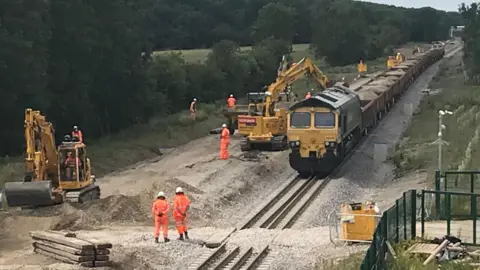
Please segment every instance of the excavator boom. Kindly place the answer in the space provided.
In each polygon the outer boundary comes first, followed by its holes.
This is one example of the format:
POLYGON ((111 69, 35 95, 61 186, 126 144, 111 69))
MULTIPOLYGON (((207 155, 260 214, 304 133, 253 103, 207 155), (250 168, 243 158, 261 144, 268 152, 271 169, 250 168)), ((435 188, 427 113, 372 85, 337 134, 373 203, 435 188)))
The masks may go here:
MULTIPOLYGON (((311 59, 307 58, 303 58, 293 66, 285 70, 285 66, 282 65, 283 69, 281 72, 279 68, 277 80, 268 87, 265 103, 267 114, 270 110, 271 112, 270 108, 272 101, 276 100, 285 87, 291 84, 297 80, 307 75, 312 75, 319 85, 324 89, 328 87, 329 80, 327 76, 315 65, 311 59)), ((284 59, 281 60, 284 62, 284 59)))
POLYGON ((55 144, 53 127, 39 111, 34 111, 28 108, 25 112, 25 126, 26 154, 25 161, 26 169, 23 182, 8 182, 5 186, 5 194, 7 202, 9 206, 40 206, 51 205, 55 201, 52 195, 52 187, 58 187, 58 174, 57 165, 58 155, 55 144))

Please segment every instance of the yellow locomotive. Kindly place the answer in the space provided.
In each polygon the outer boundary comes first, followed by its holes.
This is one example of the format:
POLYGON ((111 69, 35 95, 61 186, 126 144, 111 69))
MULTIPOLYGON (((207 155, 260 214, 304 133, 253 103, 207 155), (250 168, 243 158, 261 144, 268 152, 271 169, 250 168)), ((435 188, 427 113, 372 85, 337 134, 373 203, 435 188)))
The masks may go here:
POLYGON ((343 158, 354 146, 356 141, 360 139, 362 132, 362 112, 361 103, 357 94, 348 88, 338 84, 308 99, 298 102, 290 108, 290 113, 288 119, 288 136, 291 152, 289 158, 291 167, 295 169, 300 175, 305 176, 313 174, 321 175, 330 173, 343 158))
POLYGON ((349 86, 339 83, 309 98, 298 102, 290 107, 287 123, 287 136, 290 148, 289 160, 291 167, 304 177, 312 174, 323 176, 330 174, 335 168, 365 135, 382 119, 385 114, 424 70, 444 56, 445 51, 443 47, 433 47, 426 52, 416 54, 413 58, 406 60, 400 65, 389 67, 390 70, 375 75, 349 86))

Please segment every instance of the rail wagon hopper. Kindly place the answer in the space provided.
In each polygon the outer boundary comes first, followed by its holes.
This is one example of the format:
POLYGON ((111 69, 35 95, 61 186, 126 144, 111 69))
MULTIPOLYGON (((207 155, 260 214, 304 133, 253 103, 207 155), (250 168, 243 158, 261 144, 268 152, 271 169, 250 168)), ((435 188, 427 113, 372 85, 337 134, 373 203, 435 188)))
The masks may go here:
POLYGON ((433 48, 428 51, 419 54, 381 73, 376 74, 371 80, 365 80, 362 84, 356 83, 354 87, 337 84, 313 96, 309 99, 298 102, 290 107, 287 121, 288 127, 287 134, 290 148, 289 161, 291 167, 304 177, 314 174, 320 176, 326 176, 332 172, 354 148, 357 143, 372 130, 421 73, 431 65, 443 57, 444 53, 444 48, 433 48))

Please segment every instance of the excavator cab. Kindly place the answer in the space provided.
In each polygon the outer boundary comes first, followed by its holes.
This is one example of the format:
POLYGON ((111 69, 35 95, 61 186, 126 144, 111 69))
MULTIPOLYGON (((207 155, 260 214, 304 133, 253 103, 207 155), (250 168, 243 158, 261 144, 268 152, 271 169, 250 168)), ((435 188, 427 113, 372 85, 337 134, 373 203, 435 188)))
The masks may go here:
POLYGON ((58 148, 58 162, 59 188, 63 190, 78 190, 90 185, 93 181, 91 174, 90 161, 87 157, 86 145, 75 140, 71 142, 64 141, 58 148))

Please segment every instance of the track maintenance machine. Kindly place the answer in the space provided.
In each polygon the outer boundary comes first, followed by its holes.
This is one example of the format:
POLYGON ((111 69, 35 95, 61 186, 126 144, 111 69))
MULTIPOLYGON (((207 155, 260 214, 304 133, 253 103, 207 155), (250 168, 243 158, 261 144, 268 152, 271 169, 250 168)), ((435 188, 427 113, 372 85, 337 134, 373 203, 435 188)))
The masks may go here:
POLYGON ((283 99, 282 94, 288 93, 287 89, 297 80, 306 76, 313 77, 323 90, 332 84, 319 68, 308 58, 304 58, 298 62, 292 64, 289 68, 285 55, 280 65, 276 82, 269 85, 260 106, 261 110, 256 112, 238 116, 238 128, 239 134, 243 136, 241 143, 241 151, 248 151, 261 145, 268 145, 275 151, 288 149, 287 130, 287 116, 289 105, 291 105, 288 100, 283 99))
POLYGON ((94 200, 100 198, 100 188, 95 183, 94 177, 91 173, 91 166, 90 161, 87 157, 86 145, 78 141, 78 138, 70 139, 70 135, 66 135, 64 140, 57 148, 55 144, 54 128, 39 111, 35 111, 31 109, 26 109, 25 113, 26 165, 26 170, 24 178, 22 182, 8 182, 5 186, 5 196, 9 206, 21 206, 34 207, 60 204, 66 201, 83 203, 90 200, 94 200))

